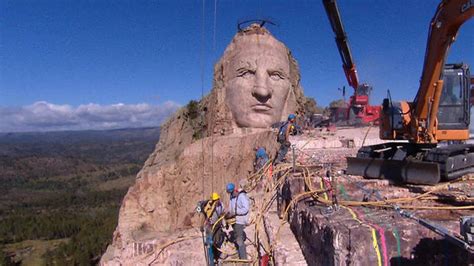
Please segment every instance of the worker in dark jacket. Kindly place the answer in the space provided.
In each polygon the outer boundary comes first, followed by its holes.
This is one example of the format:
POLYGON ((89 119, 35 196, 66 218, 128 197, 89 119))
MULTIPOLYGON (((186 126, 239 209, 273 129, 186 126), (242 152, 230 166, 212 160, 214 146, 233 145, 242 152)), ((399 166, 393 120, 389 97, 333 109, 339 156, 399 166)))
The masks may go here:
POLYGON ((280 148, 278 152, 277 157, 275 161, 275 165, 285 160, 285 158, 291 144, 289 141, 289 136, 294 129, 295 131, 295 125, 294 125, 296 117, 296 115, 292 114, 291 113, 288 117, 288 121, 283 124, 280 128, 278 133, 277 140, 280 144, 280 148))
POLYGON ((265 148, 261 147, 257 147, 256 149, 254 167, 254 171, 256 172, 258 171, 265 166, 269 159, 269 158, 266 152, 265 148))

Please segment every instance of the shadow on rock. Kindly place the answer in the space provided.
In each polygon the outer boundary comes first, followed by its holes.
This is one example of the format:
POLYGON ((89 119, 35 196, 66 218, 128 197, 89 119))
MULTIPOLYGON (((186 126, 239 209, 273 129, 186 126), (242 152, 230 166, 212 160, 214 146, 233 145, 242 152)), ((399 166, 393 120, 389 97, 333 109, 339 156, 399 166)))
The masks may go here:
POLYGON ((390 261, 391 265, 462 265, 472 265, 474 262, 474 256, 467 251, 460 248, 451 243, 446 240, 441 240, 430 238, 423 238, 415 247, 411 256, 411 258, 401 257, 392 257, 390 261))

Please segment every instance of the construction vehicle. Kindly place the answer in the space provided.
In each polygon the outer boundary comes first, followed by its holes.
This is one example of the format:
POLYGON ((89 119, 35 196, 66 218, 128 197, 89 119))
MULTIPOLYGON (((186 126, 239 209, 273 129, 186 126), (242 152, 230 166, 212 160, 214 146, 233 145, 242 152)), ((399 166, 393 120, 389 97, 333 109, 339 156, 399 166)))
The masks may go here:
POLYGON ((470 103, 472 105, 474 105, 474 76, 471 76, 471 83, 470 96, 471 94, 470 103))
MULTIPOLYGON (((369 97, 373 87, 368 84, 359 82, 356 68, 349 46, 348 40, 344 30, 339 11, 337 5, 336 0, 322 0, 333 31, 336 37, 335 38, 339 53, 343 63, 343 69, 348 83, 354 90, 354 94, 350 96, 349 101, 346 107, 338 107, 333 110, 333 122, 344 121, 350 124, 378 124, 381 108, 380 106, 372 106, 369 102, 369 97), (345 113, 341 120, 340 113, 345 113)), ((345 95, 345 86, 342 93, 345 95)))
POLYGON ((360 175, 367 178, 388 179, 403 183, 424 184, 435 184, 442 180, 449 181, 470 173, 474 173, 474 144, 450 144, 454 142, 461 142, 469 139, 470 107, 470 80, 469 67, 465 64, 444 64, 447 53, 456 36, 461 25, 474 16, 474 0, 444 0, 438 5, 435 15, 431 21, 420 86, 416 96, 413 102, 400 101, 395 103, 389 98, 383 100, 380 127, 380 138, 386 140, 395 140, 400 142, 389 142, 383 144, 361 147, 356 157, 348 157, 347 174, 360 175), (441 141, 449 145, 438 145, 441 141))

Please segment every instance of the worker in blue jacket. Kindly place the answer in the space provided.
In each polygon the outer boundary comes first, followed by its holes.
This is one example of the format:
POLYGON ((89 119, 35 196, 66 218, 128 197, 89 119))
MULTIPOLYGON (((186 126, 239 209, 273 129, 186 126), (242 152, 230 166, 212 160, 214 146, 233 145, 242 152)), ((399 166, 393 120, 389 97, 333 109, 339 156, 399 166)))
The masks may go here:
POLYGON ((247 259, 247 255, 245 243, 246 236, 244 230, 249 221, 250 204, 249 199, 245 190, 237 190, 234 183, 227 183, 226 190, 230 196, 229 207, 227 217, 230 218, 235 217, 235 225, 234 223, 233 228, 235 239, 235 243, 238 249, 239 258, 245 260, 247 259))

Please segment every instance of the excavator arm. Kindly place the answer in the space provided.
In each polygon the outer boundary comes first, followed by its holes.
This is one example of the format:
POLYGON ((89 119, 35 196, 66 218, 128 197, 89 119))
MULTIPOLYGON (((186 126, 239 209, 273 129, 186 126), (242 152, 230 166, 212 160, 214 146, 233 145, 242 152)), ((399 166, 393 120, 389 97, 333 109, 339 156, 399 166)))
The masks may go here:
POLYGON ((469 138, 470 109, 469 98, 469 89, 471 84, 469 68, 468 64, 445 64, 446 56, 451 45, 455 40, 459 29, 467 20, 474 16, 474 0, 442 0, 438 6, 435 14, 430 23, 428 41, 425 54, 423 71, 417 96, 413 102, 399 101, 393 101, 389 98, 384 99, 380 125, 380 138, 387 140, 406 140, 402 142, 387 142, 380 144, 360 147, 356 157, 347 157, 348 166, 346 170, 348 174, 363 176, 367 178, 388 179, 401 183, 407 183, 429 185, 444 181, 453 180, 467 174, 474 174, 474 144, 462 143, 469 138), (437 143, 441 141, 445 141, 441 146, 437 143))
POLYGON ((435 15, 431 21, 424 61, 424 65, 419 89, 414 102, 412 105, 411 134, 415 143, 437 143, 435 135, 436 131, 436 119, 438 111, 443 84, 442 74, 446 56, 451 45, 455 41, 459 28, 469 19, 474 16, 474 0, 444 0, 439 4, 435 15))

